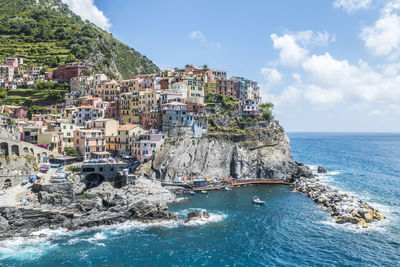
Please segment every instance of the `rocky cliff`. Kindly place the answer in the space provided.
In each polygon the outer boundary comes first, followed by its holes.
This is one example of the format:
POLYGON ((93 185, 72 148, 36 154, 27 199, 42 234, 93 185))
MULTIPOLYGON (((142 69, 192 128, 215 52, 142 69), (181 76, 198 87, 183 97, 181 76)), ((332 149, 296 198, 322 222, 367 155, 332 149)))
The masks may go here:
POLYGON ((208 121, 207 132, 205 130, 202 138, 195 138, 188 134, 170 136, 168 140, 152 161, 139 168, 139 173, 152 178, 156 178, 168 182, 175 181, 182 177, 194 178, 223 178, 230 177, 242 179, 251 179, 258 178, 291 180, 296 177, 305 176, 309 177, 311 173, 307 168, 296 163, 293 159, 290 151, 289 140, 282 127, 273 118, 269 121, 262 118, 242 120, 234 104, 230 106, 222 104, 209 105, 208 116, 198 119, 208 121))
POLYGON ((32 194, 31 203, 22 208, 12 207, 0 207, 0 239, 15 237, 19 236, 26 237, 30 236, 32 232, 44 229, 51 229, 64 228, 69 230, 73 230, 104 225, 109 225, 124 222, 128 220, 136 220, 144 222, 155 222, 163 220, 177 220, 178 216, 168 210, 168 204, 175 201, 177 197, 168 190, 162 187, 160 183, 144 179, 140 179, 122 188, 114 188, 110 183, 105 182, 98 186, 89 190, 77 200, 73 199, 73 189, 72 184, 59 184, 43 186, 36 186, 34 190, 38 199, 34 199, 32 194))

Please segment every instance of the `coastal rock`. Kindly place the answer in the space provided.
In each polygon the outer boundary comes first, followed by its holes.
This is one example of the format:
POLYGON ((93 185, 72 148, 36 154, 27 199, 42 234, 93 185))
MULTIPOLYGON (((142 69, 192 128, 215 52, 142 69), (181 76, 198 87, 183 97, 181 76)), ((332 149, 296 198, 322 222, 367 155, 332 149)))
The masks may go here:
POLYGON ((204 219, 209 219, 210 217, 209 213, 205 211, 200 211, 202 212, 192 212, 188 213, 187 219, 183 222, 186 223, 187 223, 193 220, 204 219))
POLYGON ((318 180, 313 177, 305 178, 307 177, 302 177, 294 181, 293 184, 296 190, 306 195, 311 198, 316 202, 321 204, 325 208, 329 210, 331 215, 337 223, 348 223, 357 224, 357 226, 365 228, 370 227, 368 223, 383 219, 385 216, 380 215, 378 210, 372 207, 366 203, 347 194, 338 192, 338 191, 326 185, 321 184, 318 180))
POLYGON ((73 201, 69 204, 62 195, 62 188, 71 193, 74 189, 67 186, 61 187, 35 187, 35 191, 39 195, 42 202, 40 208, 16 208, 0 207, 0 239, 19 236, 25 237, 30 236, 30 232, 46 229, 56 229, 61 227, 71 230, 76 230, 84 228, 105 225, 110 225, 124 222, 128 220, 138 220, 144 222, 149 222, 171 220, 178 220, 178 215, 169 211, 167 205, 176 201, 176 196, 168 190, 162 187, 160 182, 151 181, 140 177, 134 184, 130 184, 121 188, 114 188, 109 182, 105 182, 96 188, 92 188, 77 200, 67 199, 73 201))
POLYGON ((322 166, 318 166, 317 171, 319 173, 328 173, 328 171, 324 168, 322 166))
POLYGON ((75 194, 74 193, 74 187, 73 183, 45 184, 41 184, 35 183, 32 188, 32 192, 37 193, 40 204, 49 204, 54 206, 61 205, 67 205, 73 202, 75 194))
POLYGON ((10 227, 8 222, 4 217, 0 216, 0 233, 5 231, 9 230, 10 227))
POLYGON ((294 161, 290 152, 289 140, 285 133, 274 124, 270 128, 260 128, 254 129, 250 128, 242 139, 236 137, 216 136, 212 138, 194 138, 189 135, 185 135, 173 138, 168 142, 166 142, 162 149, 158 151, 153 160, 141 166, 138 170, 138 174, 148 177, 153 177, 165 182, 172 182, 178 180, 182 177, 195 179, 214 178, 220 179, 230 177, 241 179, 252 179, 256 178, 289 180, 303 176, 308 177, 313 175, 307 166, 300 166, 294 161))

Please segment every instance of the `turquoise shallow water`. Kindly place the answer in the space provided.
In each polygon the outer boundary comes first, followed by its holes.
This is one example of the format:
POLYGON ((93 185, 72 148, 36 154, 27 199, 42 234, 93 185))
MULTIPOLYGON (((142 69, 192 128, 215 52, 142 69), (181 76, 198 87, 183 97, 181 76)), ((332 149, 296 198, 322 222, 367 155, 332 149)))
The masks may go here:
POLYGON ((317 204, 286 186, 270 186, 241 188, 230 191, 222 191, 191 197, 189 201, 170 207, 184 217, 191 210, 206 210, 212 214, 209 223, 199 222, 184 227, 182 220, 176 223, 154 225, 150 227, 134 222, 127 223, 117 226, 73 233, 66 233, 61 231, 45 232, 51 235, 50 239, 29 241, 11 240, 0 243, 0 265, 31 266, 77 265, 156 266, 163 265, 196 266, 200 265, 223 266, 237 265, 246 266, 400 266, 400 134, 323 134, 297 133, 290 134, 293 158, 312 166, 323 165, 331 172, 320 178, 323 182, 354 194, 380 208, 389 219, 373 225, 369 230, 361 230, 349 225, 338 225, 333 223, 327 211, 321 210, 317 204), (249 201, 254 194, 269 203, 265 206, 256 206, 249 201))

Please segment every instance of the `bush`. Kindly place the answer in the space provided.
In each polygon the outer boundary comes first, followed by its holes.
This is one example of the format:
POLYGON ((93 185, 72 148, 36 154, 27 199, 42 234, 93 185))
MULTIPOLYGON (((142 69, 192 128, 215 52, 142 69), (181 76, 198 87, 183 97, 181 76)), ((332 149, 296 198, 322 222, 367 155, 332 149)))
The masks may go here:
POLYGON ((272 112, 272 110, 274 106, 272 103, 268 102, 269 103, 264 103, 259 105, 259 107, 261 114, 262 118, 266 120, 267 121, 272 121, 274 118, 272 112))
POLYGON ((72 147, 65 147, 64 150, 65 155, 67 156, 74 157, 78 157, 79 155, 79 153, 72 147))
POLYGON ((215 128, 217 127, 217 124, 213 118, 209 118, 209 120, 208 121, 211 126, 215 128))

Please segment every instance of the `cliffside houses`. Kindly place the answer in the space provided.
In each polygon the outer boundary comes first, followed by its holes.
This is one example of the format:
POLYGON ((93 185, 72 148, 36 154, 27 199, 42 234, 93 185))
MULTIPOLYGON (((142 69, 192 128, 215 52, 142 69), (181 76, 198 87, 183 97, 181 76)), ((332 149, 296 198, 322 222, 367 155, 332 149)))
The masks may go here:
POLYGON ((34 80, 48 80, 56 82, 69 82, 70 88, 69 92, 63 96, 65 102, 53 106, 39 114, 29 114, 29 120, 27 107, 4 105, 0 107, 0 112, 14 119, 20 131, 20 139, 62 153, 66 147, 73 147, 84 160, 95 158, 106 158, 111 155, 118 157, 123 156, 132 157, 140 161, 147 161, 161 148, 167 135, 175 136, 185 133, 191 134, 195 138, 200 138, 207 130, 207 105, 205 98, 211 95, 221 95, 235 98, 239 100, 238 108, 242 116, 259 116, 258 109, 260 90, 256 82, 240 77, 228 77, 226 71, 204 68, 188 65, 181 69, 177 68, 165 70, 156 74, 137 75, 131 78, 119 81, 110 79, 104 74, 93 74, 92 66, 82 63, 65 64, 44 75, 40 67, 24 65, 22 58, 5 58, 0 67, 0 81, 2 85, 19 84, 34 80), (20 83, 15 80, 20 78, 24 79, 20 83))

